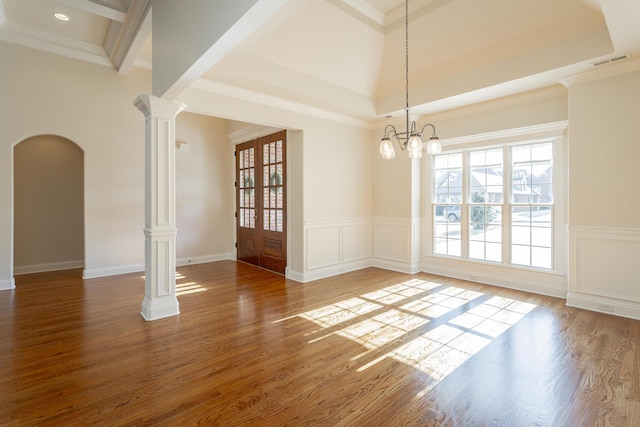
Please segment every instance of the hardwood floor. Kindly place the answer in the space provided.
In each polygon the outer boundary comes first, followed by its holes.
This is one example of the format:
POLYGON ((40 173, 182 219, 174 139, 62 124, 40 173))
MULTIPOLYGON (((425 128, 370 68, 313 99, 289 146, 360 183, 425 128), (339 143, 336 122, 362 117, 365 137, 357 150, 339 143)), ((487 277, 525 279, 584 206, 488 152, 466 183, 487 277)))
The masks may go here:
POLYGON ((640 322, 566 307, 563 300, 424 274, 408 275, 371 268, 301 285, 266 271, 232 261, 181 267, 177 278, 181 315, 148 323, 139 314, 145 287, 140 273, 82 281, 79 270, 18 276, 16 290, 0 292, 0 426, 138 425, 169 426, 207 425, 246 426, 640 426, 640 322))

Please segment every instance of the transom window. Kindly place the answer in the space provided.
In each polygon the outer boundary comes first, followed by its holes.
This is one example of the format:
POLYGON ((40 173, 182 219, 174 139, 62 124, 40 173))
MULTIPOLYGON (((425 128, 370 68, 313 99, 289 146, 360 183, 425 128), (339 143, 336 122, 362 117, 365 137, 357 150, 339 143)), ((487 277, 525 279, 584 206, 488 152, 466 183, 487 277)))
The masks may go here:
POLYGON ((553 144, 551 140, 532 143, 508 144, 477 149, 469 149, 434 156, 434 177, 432 189, 433 205, 433 253, 465 259, 546 269, 553 269, 554 196, 553 169, 553 144))

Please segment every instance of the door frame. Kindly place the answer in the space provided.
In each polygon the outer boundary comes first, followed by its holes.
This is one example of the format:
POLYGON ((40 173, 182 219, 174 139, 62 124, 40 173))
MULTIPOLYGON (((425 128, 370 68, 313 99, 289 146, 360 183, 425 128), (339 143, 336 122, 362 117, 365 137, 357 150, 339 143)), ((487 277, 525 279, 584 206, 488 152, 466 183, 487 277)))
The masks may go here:
MULTIPOLYGON (((237 189, 236 185, 237 173, 236 169, 237 165, 236 154, 237 146, 252 141, 281 132, 285 132, 285 140, 286 138, 284 157, 288 163, 290 148, 290 142, 289 144, 290 133, 287 129, 270 127, 268 126, 255 125, 230 133, 227 136, 232 146, 231 166, 232 181, 234 184, 232 188, 233 194, 233 209, 230 214, 233 220, 233 228, 234 244, 233 259, 238 261, 238 218, 236 218, 238 211, 237 189)), ((289 260, 290 256, 289 252, 291 235, 290 230, 290 221, 286 218, 283 231, 285 234, 283 242, 284 248, 284 255, 286 262, 283 274, 286 278, 289 267, 289 260)), ((289 182, 289 168, 285 165, 285 187, 284 208, 287 213, 290 211, 291 203, 289 196, 289 182)), ((257 267, 261 268, 258 264, 257 267)))

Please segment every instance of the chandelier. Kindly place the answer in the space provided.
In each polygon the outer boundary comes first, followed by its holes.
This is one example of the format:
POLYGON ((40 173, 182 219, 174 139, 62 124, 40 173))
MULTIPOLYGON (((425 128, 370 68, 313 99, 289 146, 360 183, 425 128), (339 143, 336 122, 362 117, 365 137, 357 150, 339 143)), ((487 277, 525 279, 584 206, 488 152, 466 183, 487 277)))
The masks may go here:
POLYGON ((433 132, 427 145, 427 152, 430 154, 437 154, 441 152, 441 145, 433 124, 425 124, 419 132, 417 129, 416 122, 409 119, 409 101, 408 97, 409 91, 409 59, 408 0, 405 0, 405 79, 406 83, 405 90, 405 99, 406 131, 402 132, 398 132, 394 126, 390 124, 386 125, 384 129, 384 135, 381 140, 379 150, 383 159, 392 159, 396 156, 392 141, 395 140, 403 151, 408 150, 409 158, 414 159, 421 158, 423 146, 422 137, 425 128, 431 127, 433 132))

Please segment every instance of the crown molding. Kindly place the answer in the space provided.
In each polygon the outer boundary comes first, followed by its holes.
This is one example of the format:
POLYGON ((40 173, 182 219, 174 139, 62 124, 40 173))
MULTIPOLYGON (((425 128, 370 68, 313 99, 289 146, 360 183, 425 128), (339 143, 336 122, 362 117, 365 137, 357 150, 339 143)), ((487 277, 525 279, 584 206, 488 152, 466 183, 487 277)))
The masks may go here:
POLYGON ((0 26, 1 26, 7 21, 6 19, 6 15, 4 9, 3 0, 0 0, 0 26))
POLYGON ((443 146, 450 146, 474 142, 494 140, 502 140, 517 137, 528 137, 541 138, 558 137, 563 136, 568 126, 568 121, 564 120, 555 122, 543 124, 485 133, 445 139, 440 139, 443 146))
POLYGON ((266 105, 273 108, 277 108, 332 121, 339 122, 363 128, 372 129, 373 127, 371 122, 346 115, 337 113, 327 110, 295 102, 249 90, 201 78, 190 84, 192 88, 220 95, 228 96, 255 103, 266 105))
POLYGON ((231 133, 225 135, 232 145, 236 145, 278 132, 284 130, 281 128, 276 128, 267 126, 257 125, 252 125, 247 127, 231 133))
POLYGON ((4 22, 0 30, 0 40, 9 42, 36 49, 104 66, 113 67, 103 47, 90 44, 45 32, 28 28, 23 26, 8 22, 4 22))
POLYGON ((138 0, 131 4, 126 18, 121 26, 115 31, 109 33, 113 47, 110 53, 110 59, 116 69, 122 74, 126 74, 134 64, 136 57, 147 39, 151 33, 152 26, 151 17, 151 4, 150 0, 138 0))
POLYGON ((350 8, 356 13, 362 16, 362 21, 367 23, 375 29, 381 31, 385 24, 385 14, 381 12, 377 9, 371 6, 362 0, 335 0, 330 2, 339 7, 338 3, 342 3, 346 6, 350 8))
POLYGON ((640 57, 598 67, 591 70, 564 78, 559 82, 567 88, 574 85, 607 78, 634 71, 640 70, 640 57))
POLYGON ((79 0, 56 0, 59 2, 84 11, 112 20, 123 23, 127 15, 126 11, 123 6, 119 1, 79 0))

